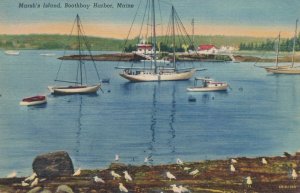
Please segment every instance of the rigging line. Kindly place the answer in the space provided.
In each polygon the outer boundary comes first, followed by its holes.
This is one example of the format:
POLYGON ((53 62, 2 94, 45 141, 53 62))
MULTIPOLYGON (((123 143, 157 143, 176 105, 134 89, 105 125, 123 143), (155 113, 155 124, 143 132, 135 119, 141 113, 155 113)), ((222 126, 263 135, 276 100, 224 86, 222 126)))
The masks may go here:
MULTIPOLYGON (((255 61, 256 62, 252 64, 256 67, 265 68, 263 66, 259 66, 255 65, 260 61, 261 61, 262 57, 263 59, 265 55, 266 55, 267 51, 264 51, 262 55, 261 54, 260 58, 259 58, 255 61)), ((275 41, 279 38, 278 37, 277 35, 276 37, 270 40, 271 41, 274 43, 274 46, 272 47, 275 47, 275 41)))
POLYGON ((163 23, 162 17, 162 13, 161 9, 160 0, 158 0, 158 4, 160 13, 160 17, 161 27, 161 34, 163 34, 163 30, 164 31, 162 23, 163 23))
POLYGON ((143 17, 141 26, 140 31, 138 37, 138 44, 140 41, 140 37, 143 29, 145 17, 146 15, 146 11, 148 6, 148 2, 149 2, 148 0, 145 8, 145 11, 143 17))
MULTIPOLYGON (((76 18, 75 18, 72 26, 71 31, 66 42, 69 42, 72 36, 72 35, 76 21, 76 18)), ((56 75, 56 78, 54 79, 58 79, 58 76, 62 66, 62 64, 64 60, 62 58, 60 64, 60 65, 56 75)), ((65 56, 66 50, 68 46, 66 43, 63 54, 63 56, 65 56)))
MULTIPOLYGON (((146 29, 146 33, 145 36, 147 37, 145 37, 148 42, 148 35, 150 23, 150 8, 151 10, 150 0, 148 0, 147 3, 149 7, 148 9, 147 7, 147 23, 146 27, 147 25, 146 29)), ((152 39, 149 41, 152 42, 152 39)))

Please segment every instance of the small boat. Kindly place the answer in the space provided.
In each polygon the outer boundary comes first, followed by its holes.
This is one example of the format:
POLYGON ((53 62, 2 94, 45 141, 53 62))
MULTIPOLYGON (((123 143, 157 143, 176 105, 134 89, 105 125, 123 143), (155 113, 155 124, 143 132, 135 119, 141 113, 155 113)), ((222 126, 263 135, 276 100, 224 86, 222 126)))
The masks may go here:
POLYGON ((8 50, 3 52, 7 55, 18 55, 21 53, 18 51, 12 50, 8 50))
POLYGON ((44 56, 55 56, 57 54, 53 53, 42 53, 39 55, 44 56))
POLYGON ((88 85, 90 86, 85 85, 69 86, 48 86, 48 88, 52 94, 56 95, 60 95, 77 94, 88 94, 95 93, 99 90, 101 85, 99 84, 95 84, 97 85, 88 85))
POLYGON ((196 102, 196 98, 193 96, 189 96, 188 99, 189 102, 196 102))
POLYGON ((30 97, 22 99, 22 102, 21 100, 20 105, 25 106, 30 106, 43 104, 48 102, 47 101, 46 96, 42 96, 38 95, 36 96, 30 97))
POLYGON ((187 91, 192 92, 201 92, 218 91, 225 91, 227 90, 229 85, 225 82, 220 82, 214 81, 214 80, 207 77, 204 78, 196 77, 194 82, 194 86, 193 87, 189 87, 188 86, 187 91), (202 81, 202 85, 201 86, 197 86, 197 83, 199 80, 202 81))

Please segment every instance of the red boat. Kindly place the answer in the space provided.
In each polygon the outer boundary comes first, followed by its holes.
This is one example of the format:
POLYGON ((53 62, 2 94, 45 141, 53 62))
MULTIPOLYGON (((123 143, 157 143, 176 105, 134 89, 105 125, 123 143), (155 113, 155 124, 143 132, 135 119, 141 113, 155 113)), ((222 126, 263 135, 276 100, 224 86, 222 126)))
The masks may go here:
POLYGON ((42 96, 38 95, 36 96, 30 97, 22 99, 22 102, 21 100, 20 105, 24 106, 28 106, 37 105, 43 104, 47 102, 46 96, 42 96))

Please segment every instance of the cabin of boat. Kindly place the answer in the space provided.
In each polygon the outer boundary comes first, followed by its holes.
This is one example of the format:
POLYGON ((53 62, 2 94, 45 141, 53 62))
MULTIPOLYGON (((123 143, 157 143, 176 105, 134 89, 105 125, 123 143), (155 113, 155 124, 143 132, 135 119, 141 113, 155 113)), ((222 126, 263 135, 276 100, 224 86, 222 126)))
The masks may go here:
POLYGON ((228 88, 228 83, 224 82, 220 82, 214 81, 214 80, 207 77, 203 78, 198 78, 196 77, 194 82, 194 86, 193 87, 189 87, 188 86, 187 91, 194 92, 201 92, 218 91, 226 91, 228 88), (202 85, 198 86, 197 84, 198 80, 202 81, 202 85))

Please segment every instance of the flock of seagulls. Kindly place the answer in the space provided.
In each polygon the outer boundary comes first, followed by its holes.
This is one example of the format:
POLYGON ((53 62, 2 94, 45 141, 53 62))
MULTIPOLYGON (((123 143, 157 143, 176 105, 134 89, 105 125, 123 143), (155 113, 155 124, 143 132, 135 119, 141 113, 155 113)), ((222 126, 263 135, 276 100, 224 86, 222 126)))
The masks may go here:
MULTIPOLYGON (((34 173, 28 177, 21 182, 22 187, 34 187, 38 185, 39 181, 41 182, 42 181, 46 179, 41 179, 41 180, 38 178, 36 173, 34 173)), ((184 163, 181 159, 177 158, 176 163, 184 168, 182 169, 190 175, 195 177, 200 171, 197 169, 192 170, 192 168, 188 167, 183 167, 184 163)), ((173 185, 169 185, 174 193, 187 193, 192 192, 189 190, 185 187, 181 185, 177 186, 176 184, 171 184, 173 185)), ((231 159, 230 162, 230 172, 232 173, 236 172, 236 169, 234 165, 238 163, 239 162, 235 159, 231 159)), ((133 179, 129 173, 127 172, 129 171, 123 171, 124 177, 127 183, 128 182, 133 181, 133 179)), ((166 176, 169 181, 174 180, 176 180, 176 176, 169 171, 166 171, 166 176)), ((246 184, 248 188, 251 188, 253 183, 251 176, 247 176, 245 179, 246 184)), ((111 170, 110 173, 114 180, 122 178, 122 176, 114 171, 115 170, 111 170)), ((293 180, 296 180, 298 176, 297 172, 293 167, 290 174, 289 172, 289 174, 293 180)), ((96 175, 92 178, 95 183, 105 183, 105 181, 101 178, 96 175)), ((123 183, 119 183, 119 190, 122 192, 128 192, 128 190, 123 183)), ((14 178, 18 175, 16 171, 12 171, 11 173, 7 175, 7 178, 14 178)), ((77 168, 79 169, 74 172, 73 176, 80 176, 81 174, 81 168, 77 168)), ((262 157, 261 162, 263 165, 267 165, 268 163, 267 159, 262 157)), ((151 156, 145 158, 144 162, 147 163, 151 160, 151 156)), ((115 156, 115 161, 119 161, 120 157, 117 153, 115 156)))

